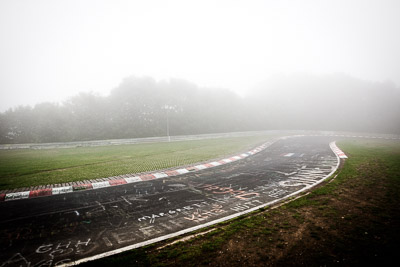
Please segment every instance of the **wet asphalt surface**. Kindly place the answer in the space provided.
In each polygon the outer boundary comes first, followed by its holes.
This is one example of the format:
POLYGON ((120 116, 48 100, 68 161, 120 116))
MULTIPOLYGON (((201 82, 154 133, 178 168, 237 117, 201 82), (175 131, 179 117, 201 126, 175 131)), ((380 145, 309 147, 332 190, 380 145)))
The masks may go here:
POLYGON ((211 224, 238 213, 247 211, 283 198, 312 185, 327 177, 338 166, 338 159, 328 145, 335 137, 295 137, 278 141, 263 151, 250 157, 228 164, 178 176, 99 189, 45 197, 5 202, 0 203, 1 218, 0 223, 0 267, 11 266, 54 266, 134 245, 142 245, 147 241, 152 242, 171 234, 189 229, 193 230, 207 224, 211 224))

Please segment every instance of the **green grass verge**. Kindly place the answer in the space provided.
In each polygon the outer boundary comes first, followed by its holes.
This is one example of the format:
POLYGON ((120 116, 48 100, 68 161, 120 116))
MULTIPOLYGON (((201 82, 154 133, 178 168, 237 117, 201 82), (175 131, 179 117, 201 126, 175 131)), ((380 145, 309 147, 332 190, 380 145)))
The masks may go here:
POLYGON ((157 143, 93 147, 84 147, 61 149, 35 150, 0 150, 0 190, 50 184, 55 184, 115 176, 124 174, 146 172, 190 164, 220 157, 242 151, 272 137, 268 136, 254 136, 252 137, 245 137, 199 140, 164 143, 157 143))
POLYGON ((346 259, 344 265, 357 266, 375 262, 389 262, 397 257, 394 244, 398 243, 398 224, 400 217, 398 206, 400 199, 400 142, 360 140, 339 141, 338 146, 350 156, 336 178, 336 179, 316 189, 312 193, 273 210, 264 209, 217 225, 215 231, 158 250, 155 244, 85 264, 89 266, 193 266, 216 265, 232 266, 237 265, 248 265, 289 266, 294 262, 307 266, 334 265, 346 259))

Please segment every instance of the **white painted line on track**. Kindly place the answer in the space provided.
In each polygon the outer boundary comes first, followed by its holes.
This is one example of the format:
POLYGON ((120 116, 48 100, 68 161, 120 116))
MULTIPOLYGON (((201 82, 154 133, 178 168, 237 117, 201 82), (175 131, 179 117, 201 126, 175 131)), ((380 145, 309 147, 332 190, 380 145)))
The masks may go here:
POLYGON ((287 157, 291 157, 296 153, 288 153, 283 156, 287 157))
POLYGON ((168 175, 164 173, 152 173, 152 175, 154 175, 156 179, 167 177, 168 177, 168 175))

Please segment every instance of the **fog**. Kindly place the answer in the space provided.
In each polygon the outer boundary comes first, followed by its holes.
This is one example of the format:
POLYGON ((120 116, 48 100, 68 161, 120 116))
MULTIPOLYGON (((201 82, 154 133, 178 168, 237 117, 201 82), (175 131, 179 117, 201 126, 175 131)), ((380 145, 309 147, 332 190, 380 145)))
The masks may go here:
POLYGON ((292 129, 346 131, 392 133, 400 134, 400 88, 390 82, 373 82, 359 79, 343 74, 320 75, 298 74, 291 75, 278 75, 257 86, 255 90, 249 97, 252 101, 254 109, 253 114, 263 114, 262 119, 258 124, 264 124, 273 129, 292 129))
POLYGON ((2 143, 67 141, 112 138, 127 138, 165 135, 166 119, 170 124, 171 135, 253 130, 286 129, 356 131, 399 133, 400 37, 400 2, 395 0, 315 1, 174 1, 151 0, 147 1, 49 1, 5 0, 0 2, 0 138, 2 143))
POLYGON ((127 77, 106 97, 90 93, 81 93, 60 104, 52 103, 41 103, 33 107, 23 106, 0 113, 0 143, 52 142, 164 136, 258 130, 313 130, 350 131, 400 134, 400 89, 392 83, 380 83, 364 81, 342 74, 316 76, 312 75, 299 74, 287 76, 277 76, 261 83, 243 98, 232 91, 215 88, 201 88, 185 80, 172 79, 167 81, 158 81, 150 77, 127 77))

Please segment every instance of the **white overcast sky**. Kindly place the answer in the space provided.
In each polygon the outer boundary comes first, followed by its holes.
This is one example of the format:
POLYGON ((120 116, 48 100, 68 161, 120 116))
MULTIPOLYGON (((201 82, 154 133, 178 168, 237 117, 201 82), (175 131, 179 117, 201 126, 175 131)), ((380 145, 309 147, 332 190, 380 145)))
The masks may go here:
POLYGON ((297 72, 324 73, 342 72, 363 79, 378 81, 390 80, 400 85, 400 1, 370 0, 295 1, 215 0, 184 1, 152 0, 140 1, 64 0, 0 0, 0 111, 19 105, 33 104, 45 101, 61 101, 80 92, 93 91, 105 96, 127 76, 149 76, 159 79, 180 78, 188 80, 201 86, 226 88, 243 92, 272 74, 297 72))

